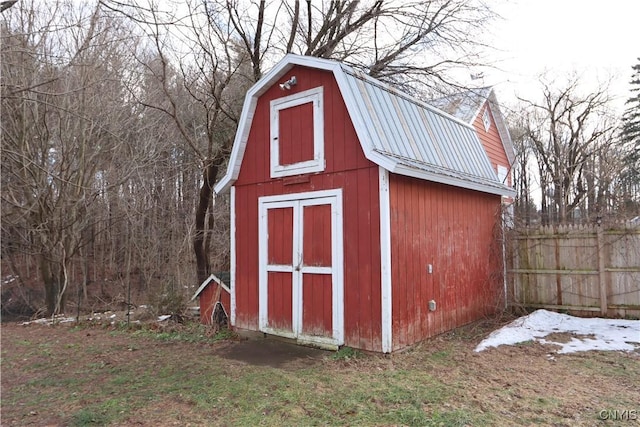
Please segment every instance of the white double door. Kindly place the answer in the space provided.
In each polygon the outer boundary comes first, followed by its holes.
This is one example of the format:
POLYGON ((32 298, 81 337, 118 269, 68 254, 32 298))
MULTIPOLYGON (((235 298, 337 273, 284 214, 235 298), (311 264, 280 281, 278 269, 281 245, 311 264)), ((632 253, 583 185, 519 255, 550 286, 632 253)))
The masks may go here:
POLYGON ((260 197, 259 202, 259 324, 261 331, 310 343, 336 345, 342 345, 344 338, 342 193, 340 189, 305 193, 260 197))

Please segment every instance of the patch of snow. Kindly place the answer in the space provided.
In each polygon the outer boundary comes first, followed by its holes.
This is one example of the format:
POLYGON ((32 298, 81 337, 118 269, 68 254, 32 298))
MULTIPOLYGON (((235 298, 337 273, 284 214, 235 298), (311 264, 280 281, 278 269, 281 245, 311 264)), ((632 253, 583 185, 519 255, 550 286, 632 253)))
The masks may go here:
POLYGON ((5 285, 9 284, 15 281, 18 277, 19 276, 9 275, 5 277, 4 277, 2 281, 2 284, 5 285))
POLYGON ((158 322, 161 322, 166 320, 170 318, 172 316, 170 315, 162 315, 158 316, 158 322))
POLYGON ((601 318, 581 318, 544 310, 538 310, 528 315, 520 318, 493 332, 475 348, 475 352, 479 352, 491 347, 496 347, 502 345, 511 345, 533 340, 545 344, 560 345, 559 354, 581 351, 599 350, 618 351, 633 351, 637 348, 640 349, 640 320, 605 319, 601 318), (569 342, 564 343, 543 339, 551 333, 569 333, 575 335, 569 342))
POLYGON ((42 318, 30 321, 21 322, 19 325, 41 324, 45 324, 49 325, 55 323, 68 323, 77 321, 74 317, 67 317, 63 314, 52 317, 42 318))

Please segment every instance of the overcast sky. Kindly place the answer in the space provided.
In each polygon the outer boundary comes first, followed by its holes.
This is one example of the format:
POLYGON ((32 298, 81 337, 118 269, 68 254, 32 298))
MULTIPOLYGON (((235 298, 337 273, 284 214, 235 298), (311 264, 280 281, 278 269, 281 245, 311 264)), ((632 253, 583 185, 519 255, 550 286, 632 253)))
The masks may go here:
POLYGON ((493 7, 504 18, 493 25, 492 45, 499 50, 494 55, 500 60, 495 64, 505 71, 487 71, 484 83, 496 86, 501 103, 509 103, 515 101, 514 93, 526 98, 535 96, 537 75, 545 71, 559 79, 574 71, 583 78, 585 89, 596 86, 597 82, 612 76, 611 93, 618 98, 614 106, 621 111, 624 107, 624 102, 630 95, 628 83, 631 77, 632 67, 640 56, 640 0, 501 0, 493 7))

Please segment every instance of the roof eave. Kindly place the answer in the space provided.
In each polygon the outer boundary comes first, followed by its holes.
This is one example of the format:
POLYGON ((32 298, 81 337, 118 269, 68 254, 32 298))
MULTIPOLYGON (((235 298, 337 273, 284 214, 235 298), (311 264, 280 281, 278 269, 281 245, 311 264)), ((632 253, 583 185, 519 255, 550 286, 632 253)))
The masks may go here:
MULTIPOLYGON (((393 173, 487 193, 508 196, 515 196, 513 190, 496 182, 495 186, 465 179, 448 176, 442 176, 436 173, 410 167, 402 164, 393 159, 374 150, 368 133, 366 124, 356 108, 356 101, 351 94, 345 81, 345 71, 352 72, 351 68, 337 62, 318 58, 288 54, 256 83, 247 92, 226 173, 214 187, 215 193, 220 194, 226 192, 235 182, 238 176, 258 98, 287 73, 292 68, 297 65, 329 71, 333 73, 346 105, 348 112, 356 130, 360 144, 366 158, 376 164, 393 173)), ((472 125, 432 107, 423 105, 473 130, 472 125)))
POLYGON ((402 164, 396 163, 394 167, 390 168, 386 168, 390 172, 402 175, 416 178, 428 181, 457 187, 496 195, 514 197, 516 192, 509 187, 499 184, 493 185, 489 185, 475 181, 458 178, 444 175, 410 167, 402 164))
POLYGON ((488 101, 492 107, 492 112, 496 125, 501 140, 510 165, 515 164, 515 148, 509 132, 496 95, 494 90, 492 89, 488 97, 488 101))
POLYGON ((241 161, 246 147, 253 117, 257 103, 259 97, 296 65, 299 65, 329 71, 333 71, 336 75, 340 69, 340 65, 336 62, 313 57, 300 56, 292 54, 288 54, 280 61, 256 83, 250 88, 246 95, 234 141, 226 173, 218 182, 214 187, 214 193, 219 194, 226 192, 234 184, 237 179, 239 174, 241 161))
POLYGON ((478 89, 478 91, 482 90, 483 91, 487 90, 489 91, 487 95, 482 97, 483 99, 479 104, 474 113, 474 114, 471 115, 471 119, 469 120, 469 124, 472 125, 475 121, 480 113, 483 109, 483 107, 488 99, 489 99, 494 92, 494 91, 493 87, 488 86, 478 89))

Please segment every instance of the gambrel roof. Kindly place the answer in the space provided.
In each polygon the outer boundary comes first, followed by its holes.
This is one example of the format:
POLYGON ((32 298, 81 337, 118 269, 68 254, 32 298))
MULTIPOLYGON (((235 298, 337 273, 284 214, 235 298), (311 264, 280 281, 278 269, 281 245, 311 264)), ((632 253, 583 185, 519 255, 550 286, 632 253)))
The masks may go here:
POLYGON ((249 90, 246 96, 226 175, 214 186, 217 193, 227 190, 237 179, 259 97, 282 78, 294 65, 329 71, 333 73, 354 126, 365 157, 390 172, 426 180, 499 195, 513 195, 513 190, 499 182, 473 127, 469 124, 419 100, 403 93, 344 64, 331 60, 288 54, 270 71, 249 90))

